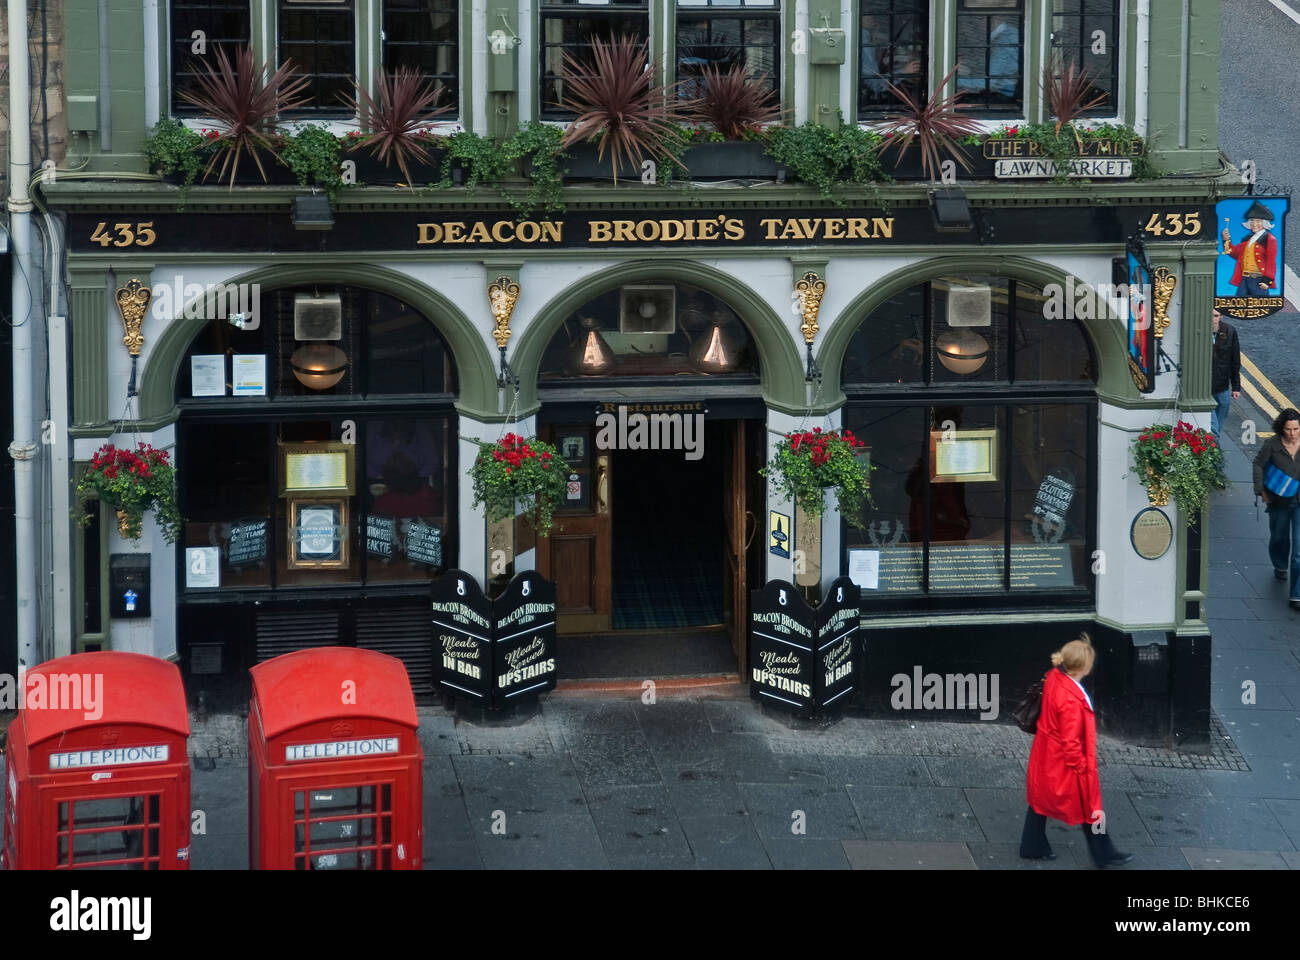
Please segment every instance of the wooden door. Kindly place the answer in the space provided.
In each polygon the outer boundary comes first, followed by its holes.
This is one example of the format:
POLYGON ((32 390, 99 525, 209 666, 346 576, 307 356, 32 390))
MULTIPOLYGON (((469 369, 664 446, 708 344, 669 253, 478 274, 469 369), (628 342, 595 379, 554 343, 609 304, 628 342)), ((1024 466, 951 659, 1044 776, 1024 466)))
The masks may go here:
POLYGON ((724 578, 725 601, 728 611, 728 626, 733 652, 736 656, 740 673, 743 678, 747 670, 747 637, 750 563, 748 556, 757 528, 756 516, 750 505, 750 487, 749 466, 752 440, 748 435, 746 420, 734 420, 726 425, 723 513, 725 522, 724 551, 725 557, 724 578))
POLYGON ((595 450, 593 423, 572 425, 549 425, 544 430, 543 438, 555 444, 566 464, 567 491, 565 500, 555 515, 555 521, 549 536, 538 540, 538 571, 555 582, 557 595, 557 632, 564 634, 597 633, 610 630, 612 617, 612 549, 610 452, 595 450))

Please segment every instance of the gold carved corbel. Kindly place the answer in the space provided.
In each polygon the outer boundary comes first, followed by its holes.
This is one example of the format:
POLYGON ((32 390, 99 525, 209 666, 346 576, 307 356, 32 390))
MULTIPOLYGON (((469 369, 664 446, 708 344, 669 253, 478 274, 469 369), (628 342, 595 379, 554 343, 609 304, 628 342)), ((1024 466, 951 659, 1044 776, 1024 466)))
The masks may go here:
POLYGON ((826 287, 825 280, 812 271, 807 271, 795 285, 795 289, 802 318, 801 329, 807 345, 811 346, 819 330, 818 317, 821 302, 824 296, 826 287))
POLYGON ((1162 338, 1171 321, 1168 315, 1168 307, 1172 299, 1177 283, 1177 278, 1167 266, 1162 266, 1155 269, 1152 278, 1153 290, 1155 337, 1162 338))
POLYGON ((125 334, 122 340, 132 358, 138 358, 144 342, 141 327, 152 297, 152 289, 142 284, 137 278, 133 278, 115 291, 115 299, 122 318, 125 334))
POLYGON ((510 320, 521 291, 520 284, 504 274, 488 285, 488 293, 495 325, 493 336, 499 348, 504 350, 512 334, 510 327, 510 320))

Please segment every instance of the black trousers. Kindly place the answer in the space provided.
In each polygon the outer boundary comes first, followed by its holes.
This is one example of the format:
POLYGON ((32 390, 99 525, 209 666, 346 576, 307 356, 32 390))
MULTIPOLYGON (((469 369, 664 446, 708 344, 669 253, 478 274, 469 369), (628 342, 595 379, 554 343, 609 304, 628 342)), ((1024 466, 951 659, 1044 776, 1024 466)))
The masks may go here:
MULTIPOLYGON (((1052 852, 1046 836, 1046 825, 1047 817, 1034 811, 1032 807, 1028 807, 1022 834, 1019 856, 1027 858, 1040 858, 1052 852)), ((1084 823, 1082 827, 1089 852, 1095 864, 1099 867, 1104 866, 1117 852, 1108 833, 1094 833, 1091 824, 1084 823)))

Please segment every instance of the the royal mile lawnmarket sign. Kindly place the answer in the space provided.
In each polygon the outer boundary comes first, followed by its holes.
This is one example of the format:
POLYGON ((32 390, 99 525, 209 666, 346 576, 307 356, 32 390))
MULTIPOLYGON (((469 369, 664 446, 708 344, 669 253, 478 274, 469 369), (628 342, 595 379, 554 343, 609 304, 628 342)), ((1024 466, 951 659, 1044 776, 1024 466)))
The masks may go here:
MULTIPOLYGON (((989 139, 983 143, 983 157, 995 161, 994 176, 999 179, 1023 179, 1054 178, 1061 172, 1057 161, 1042 155, 1040 145, 1033 140, 1012 139, 989 139)), ((1132 156, 1141 156, 1142 146, 1140 140, 1127 142, 1104 139, 1082 140, 1082 156, 1069 160, 1067 176, 1071 178, 1130 178, 1133 172, 1132 156)))

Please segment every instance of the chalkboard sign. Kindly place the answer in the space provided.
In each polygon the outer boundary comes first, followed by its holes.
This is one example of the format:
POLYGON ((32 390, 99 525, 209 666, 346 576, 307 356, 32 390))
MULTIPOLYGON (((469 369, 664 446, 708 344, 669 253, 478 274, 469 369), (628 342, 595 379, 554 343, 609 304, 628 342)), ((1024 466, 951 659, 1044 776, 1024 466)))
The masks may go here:
POLYGON ((759 590, 752 591, 749 628, 750 696, 779 708, 811 716, 815 706, 814 691, 814 648, 816 617, 812 608, 803 600, 795 586, 787 581, 773 580, 759 590))
POLYGON ((248 518, 237 521, 231 525, 227 549, 227 561, 230 566, 235 567, 250 565, 263 562, 267 554, 267 542, 268 522, 266 518, 248 518))
POLYGON ((395 555, 396 535, 396 521, 392 518, 374 515, 367 515, 366 522, 366 549, 368 554, 390 559, 395 555))
POLYGON ((473 576, 459 569, 454 569, 433 580, 431 587, 431 608, 438 682, 440 686, 456 694, 470 697, 478 702, 490 702, 492 690, 492 634, 494 625, 491 602, 482 592, 473 576))
POLYGON ((493 603, 495 630, 493 661, 495 677, 494 700, 497 707, 525 695, 535 695, 555 687, 557 677, 555 651, 556 645, 556 585, 534 571, 525 571, 513 578, 504 591, 493 603))
POLYGON ((1063 468, 1047 473, 1043 478, 1036 494, 1034 506, 1032 511, 1034 515, 1053 525, 1063 527, 1076 492, 1076 487, 1073 474, 1069 470, 1063 468))
POLYGON ((411 520, 407 537, 406 552, 409 560, 436 568, 443 566, 442 529, 435 524, 427 524, 419 520, 411 520))
POLYGON ((828 589, 825 599, 816 611, 816 655, 814 697, 817 708, 822 711, 827 708, 838 709, 848 700, 848 695, 857 687, 858 640, 860 626, 859 589, 848 576, 843 576, 834 581, 828 589))

